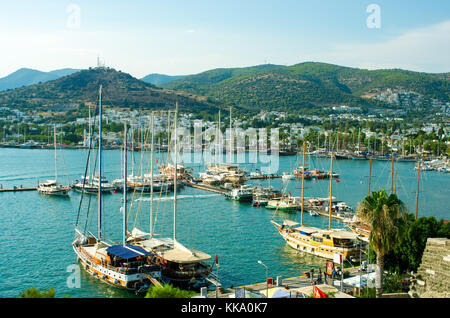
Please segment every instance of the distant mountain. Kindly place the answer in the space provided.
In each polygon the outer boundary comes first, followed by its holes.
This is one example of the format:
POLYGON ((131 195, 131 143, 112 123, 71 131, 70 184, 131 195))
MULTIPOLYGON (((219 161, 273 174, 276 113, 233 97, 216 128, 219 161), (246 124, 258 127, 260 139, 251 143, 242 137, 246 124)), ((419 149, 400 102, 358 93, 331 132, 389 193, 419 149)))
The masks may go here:
POLYGON ((103 84, 103 102, 105 106, 136 109, 173 109, 177 100, 180 110, 186 110, 194 112, 206 111, 212 113, 217 112, 217 106, 207 101, 204 97, 163 89, 137 79, 128 74, 108 68, 95 68, 87 70, 83 70, 55 80, 7 91, 0 92, 0 103, 21 109, 36 109, 43 110, 56 109, 64 111, 77 107, 81 104, 97 104, 99 85, 103 84))
POLYGON ((235 105, 250 110, 282 110, 286 111, 302 109, 313 109, 331 105, 378 106, 386 106, 386 104, 374 98, 387 89, 396 90, 402 89, 420 94, 425 97, 438 99, 443 102, 448 102, 450 98, 450 89, 449 85, 450 73, 432 74, 408 71, 398 69, 386 70, 367 70, 322 63, 306 62, 290 66, 265 65, 243 68, 217 69, 186 77, 166 83, 163 87, 202 95, 225 105, 235 105))
POLYGON ((183 78, 187 76, 188 75, 182 75, 174 76, 161 74, 153 73, 141 78, 142 81, 156 85, 161 85, 170 82, 174 80, 183 78))
POLYGON ((45 82, 57 79, 61 77, 69 75, 79 71, 78 69, 73 69, 67 68, 48 72, 44 72, 32 69, 22 68, 7 76, 0 79, 0 91, 36 84, 41 82, 45 82))

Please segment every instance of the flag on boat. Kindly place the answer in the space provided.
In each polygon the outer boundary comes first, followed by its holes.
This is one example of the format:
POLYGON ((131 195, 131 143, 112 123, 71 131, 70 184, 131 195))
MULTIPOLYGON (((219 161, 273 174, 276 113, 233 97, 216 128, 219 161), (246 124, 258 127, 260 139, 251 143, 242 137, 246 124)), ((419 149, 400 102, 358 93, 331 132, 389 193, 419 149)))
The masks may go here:
POLYGON ((329 297, 316 286, 314 286, 314 298, 327 298, 329 297))

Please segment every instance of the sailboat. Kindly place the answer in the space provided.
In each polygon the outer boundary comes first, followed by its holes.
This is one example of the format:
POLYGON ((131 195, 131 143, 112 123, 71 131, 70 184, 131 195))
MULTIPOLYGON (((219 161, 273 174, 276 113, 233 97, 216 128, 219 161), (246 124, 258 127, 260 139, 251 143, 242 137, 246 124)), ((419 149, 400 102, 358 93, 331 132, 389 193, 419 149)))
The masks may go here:
POLYGON ((71 188, 70 186, 64 186, 58 183, 57 180, 58 175, 57 172, 57 162, 56 139, 56 125, 54 125, 54 149, 55 153, 54 155, 55 175, 55 179, 53 180, 47 180, 44 182, 39 182, 37 189, 40 193, 44 195, 59 196, 67 196, 71 188))
MULTIPOLYGON (((72 187, 76 192, 86 193, 91 194, 98 194, 100 188, 102 193, 112 193, 115 189, 114 185, 108 181, 106 177, 103 175, 100 177, 94 173, 95 174, 90 176, 83 175, 78 179, 73 182, 72 187)), ((91 122, 90 107, 89 109, 89 138, 88 142, 89 146, 89 149, 91 149, 93 142, 92 137, 93 129, 91 129, 91 122)), ((90 156, 87 157, 90 163, 90 156)))
MULTIPOLYGON (((212 264, 206 263, 212 258, 209 254, 196 250, 188 248, 179 242, 177 238, 177 201, 178 171, 177 156, 175 154, 173 175, 174 180, 173 203, 173 238, 155 238, 153 233, 154 229, 153 220, 153 190, 151 192, 150 227, 150 232, 145 232, 135 227, 129 234, 128 241, 142 248, 146 251, 154 254, 153 260, 162 266, 161 271, 162 279, 167 282, 185 288, 196 288, 208 285, 209 276, 212 271, 212 264)), ((177 104, 174 121, 175 153, 178 147, 176 129, 178 106, 177 104)), ((153 134, 152 132, 151 171, 153 173, 153 134)), ((153 129, 153 119, 152 121, 152 131, 153 129)))
MULTIPOLYGON (((341 254, 344 260, 349 259, 353 261, 359 261, 360 249, 355 240, 358 236, 354 233, 343 229, 331 229, 331 209, 329 209, 329 225, 328 229, 322 229, 314 227, 307 227, 303 225, 303 203, 304 195, 302 186, 301 209, 301 223, 295 222, 290 220, 286 220, 281 224, 271 220, 271 222, 288 245, 297 250, 310 254, 328 259, 333 259, 335 254, 341 254)), ((330 199, 330 207, 332 198, 332 184, 333 156, 331 156, 330 199)))
MULTIPOLYGON (((124 289, 134 291, 138 293, 146 292, 148 288, 157 277, 159 273, 159 267, 151 263, 151 253, 138 246, 127 243, 126 238, 127 226, 126 222, 127 218, 127 192, 124 190, 123 205, 122 209, 123 219, 122 244, 113 243, 102 235, 102 215, 103 211, 102 200, 102 183, 100 182, 98 188, 98 233, 96 236, 86 229, 81 230, 78 225, 79 217, 77 220, 75 231, 75 237, 72 244, 73 249, 84 268, 88 273, 106 283, 124 289)), ((100 119, 98 159, 98 174, 101 180, 102 172, 102 132, 101 125, 102 113, 101 98, 102 86, 100 86, 99 93, 99 119, 100 119)), ((124 161, 125 181, 126 179, 126 125, 124 139, 125 139, 124 161)), ((124 187, 126 190, 126 182, 124 182, 124 187)))

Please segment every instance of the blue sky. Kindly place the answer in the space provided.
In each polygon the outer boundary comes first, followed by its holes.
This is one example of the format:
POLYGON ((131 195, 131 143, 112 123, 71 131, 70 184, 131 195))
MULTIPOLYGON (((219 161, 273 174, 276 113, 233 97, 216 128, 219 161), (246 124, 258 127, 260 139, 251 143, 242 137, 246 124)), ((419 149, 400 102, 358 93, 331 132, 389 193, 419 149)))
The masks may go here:
POLYGON ((212 0, 116 1, 29 1, 0 2, 0 37, 2 44, 0 68, 0 78, 22 67, 27 67, 47 71, 66 67, 87 68, 96 64, 97 56, 101 57, 108 66, 127 72, 139 78, 151 73, 161 73, 173 75, 197 73, 218 67, 241 67, 268 63, 290 65, 306 61, 316 61, 369 69, 384 68, 400 68, 428 72, 450 72, 450 0, 419 1, 392 0, 388 1, 327 0, 317 1, 283 0, 237 0, 217 1, 212 0), (365 10, 372 4, 376 4, 380 8, 381 28, 368 28, 366 21, 371 14, 365 10), (78 15, 70 9, 72 4, 80 10, 78 15))

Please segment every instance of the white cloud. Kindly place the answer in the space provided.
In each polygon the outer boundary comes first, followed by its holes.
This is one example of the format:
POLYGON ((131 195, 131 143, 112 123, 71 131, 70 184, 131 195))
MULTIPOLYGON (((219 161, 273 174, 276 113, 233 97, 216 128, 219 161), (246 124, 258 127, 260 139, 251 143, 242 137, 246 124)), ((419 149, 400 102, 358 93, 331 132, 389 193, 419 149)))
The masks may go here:
POLYGON ((312 60, 316 60, 319 56, 323 61, 340 65, 371 69, 390 68, 399 68, 424 72, 450 72, 450 20, 441 23, 426 27, 412 30, 401 35, 384 42, 366 44, 350 43, 334 45, 330 51, 323 54, 307 57, 312 60))

